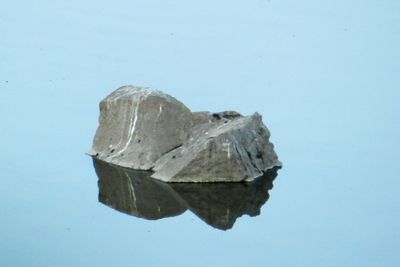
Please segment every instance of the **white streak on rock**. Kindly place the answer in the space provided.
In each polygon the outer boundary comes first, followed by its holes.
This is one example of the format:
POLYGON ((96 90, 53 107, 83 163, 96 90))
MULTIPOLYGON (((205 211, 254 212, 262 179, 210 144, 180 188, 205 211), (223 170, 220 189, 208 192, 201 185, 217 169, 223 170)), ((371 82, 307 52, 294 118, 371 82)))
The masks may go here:
POLYGON ((230 147, 230 143, 229 140, 226 140, 223 144, 222 142, 223 150, 223 151, 227 152, 227 156, 229 160, 231 157, 230 147))
POLYGON ((160 116, 163 110, 163 106, 161 104, 159 107, 159 112, 157 118, 157 120, 160 116))
POLYGON ((135 130, 138 117, 138 111, 140 102, 140 98, 136 106, 135 110, 135 114, 134 117, 135 115, 133 122, 130 133, 128 140, 124 148, 124 151, 128 145, 129 145, 131 141, 135 130))
MULTIPOLYGON (((113 158, 119 155, 125 151, 129 145, 132 139, 136 126, 136 124, 138 116, 138 112, 139 106, 141 99, 139 99, 136 106, 134 110, 134 118, 135 119, 131 120, 130 129, 128 136, 128 139, 126 143, 122 149, 118 151, 119 152, 110 157, 111 158, 113 158)), ((136 102, 132 101, 132 105, 136 102)))
POLYGON ((130 193, 131 192, 133 199, 133 205, 135 209, 136 211, 137 209, 137 205, 136 203, 137 201, 134 188, 132 184, 132 180, 131 179, 127 173, 125 173, 126 176, 128 180, 128 185, 130 193))
MULTIPOLYGON (((113 158, 119 155, 125 151, 131 142, 134 135, 135 130, 138 117, 138 114, 140 103, 143 99, 147 98, 151 93, 151 91, 149 90, 145 90, 146 93, 143 97, 138 99, 136 106, 134 110, 134 114, 133 115, 134 119, 132 121, 131 119, 130 130, 128 135, 128 139, 124 147, 114 155, 110 158, 113 158)), ((132 108, 133 110, 133 106, 135 103, 136 102, 132 101, 132 108)))

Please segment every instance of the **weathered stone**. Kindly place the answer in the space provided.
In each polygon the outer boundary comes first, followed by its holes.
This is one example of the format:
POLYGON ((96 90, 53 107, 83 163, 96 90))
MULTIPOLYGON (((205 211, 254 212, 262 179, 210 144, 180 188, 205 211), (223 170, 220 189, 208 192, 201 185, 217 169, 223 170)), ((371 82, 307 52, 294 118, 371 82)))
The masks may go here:
POLYGON ((202 112, 192 112, 176 99, 157 90, 129 86, 125 86, 115 91, 100 103, 100 125, 95 136, 93 146, 89 154, 101 160, 122 166, 137 169, 154 171, 151 177, 168 182, 236 182, 246 180, 251 180, 262 175, 264 171, 281 165, 274 151, 273 146, 269 141, 270 133, 262 122, 261 116, 257 112, 251 116, 244 116, 234 111, 227 111, 218 113, 202 112))
POLYGON ((93 163, 99 179, 98 183, 99 189, 99 201, 116 210, 137 217, 152 220, 181 215, 188 209, 208 224, 216 228, 224 230, 232 228, 237 218, 243 215, 258 216, 261 208, 269 198, 268 190, 272 189, 272 183, 277 175, 277 169, 273 168, 267 171, 260 177, 251 182, 244 183, 166 183, 149 178, 152 173, 148 171, 140 171, 116 166, 94 158, 93 163))
POLYGON ((262 175, 262 172, 279 164, 275 155, 272 144, 268 142, 269 132, 262 124, 260 115, 256 113, 252 116, 248 117, 237 117, 232 120, 221 120, 209 123, 204 123, 193 127, 191 134, 186 142, 180 147, 164 155, 156 161, 152 177, 158 179, 169 182, 183 182, 187 181, 200 182, 223 182, 227 181, 234 182, 245 180, 250 180, 262 175))
POLYGON ((192 125, 192 115, 189 109, 174 98, 159 91, 148 88, 125 86, 116 90, 100 102, 100 113, 99 126, 94 139, 93 146, 89 154, 95 156, 99 159, 122 166, 137 169, 145 170, 154 167, 154 162, 165 153, 179 146, 187 139, 188 131, 192 125))

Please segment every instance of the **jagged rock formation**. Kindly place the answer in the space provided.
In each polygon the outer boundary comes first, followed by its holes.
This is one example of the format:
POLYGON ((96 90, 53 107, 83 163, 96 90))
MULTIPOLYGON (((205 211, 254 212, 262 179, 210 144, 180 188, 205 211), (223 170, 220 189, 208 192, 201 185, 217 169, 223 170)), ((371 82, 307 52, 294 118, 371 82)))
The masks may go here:
POLYGON ((94 158, 93 163, 99 179, 98 183, 99 189, 99 201, 104 204, 118 211, 144 219, 153 220, 180 215, 188 209, 208 224, 218 229, 225 230, 232 228, 237 218, 243 215, 258 216, 261 208, 269 198, 268 190, 272 189, 272 183, 277 175, 277 168, 270 169, 260 177, 251 182, 245 183, 167 183, 150 178, 153 172, 145 171, 139 171, 116 166, 94 158))
POLYGON ((121 166, 141 170, 154 170, 152 177, 166 182, 236 182, 246 180, 251 180, 262 175, 264 171, 281 165, 269 140, 270 134, 258 113, 245 117, 234 111, 227 111, 218 113, 200 112, 192 112, 184 105, 176 99, 157 90, 142 87, 124 86, 113 92, 100 103, 100 124, 95 136, 92 148, 88 153, 101 160, 121 166))

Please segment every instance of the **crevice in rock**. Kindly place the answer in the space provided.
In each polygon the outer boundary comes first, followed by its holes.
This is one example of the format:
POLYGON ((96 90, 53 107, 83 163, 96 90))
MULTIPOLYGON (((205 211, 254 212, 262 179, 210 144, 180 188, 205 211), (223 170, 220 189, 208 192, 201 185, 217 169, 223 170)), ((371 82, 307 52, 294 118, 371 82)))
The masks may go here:
POLYGON ((172 151, 179 148, 183 146, 183 144, 181 144, 179 145, 174 147, 167 151, 163 153, 160 157, 171 152, 172 151))
POLYGON ((261 172, 261 171, 256 165, 254 162, 250 152, 246 149, 246 148, 245 146, 245 150, 249 158, 249 161, 254 168, 261 172))

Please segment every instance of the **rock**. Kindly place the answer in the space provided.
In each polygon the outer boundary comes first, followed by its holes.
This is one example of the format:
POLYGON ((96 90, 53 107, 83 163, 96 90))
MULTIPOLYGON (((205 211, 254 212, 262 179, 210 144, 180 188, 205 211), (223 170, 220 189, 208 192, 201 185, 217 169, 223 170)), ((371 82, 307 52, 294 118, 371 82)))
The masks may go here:
POLYGON ((95 136, 92 149, 88 153, 101 160, 121 166, 141 170, 151 170, 155 172, 150 177, 167 182, 237 182, 245 180, 251 180, 260 176, 268 169, 281 166, 273 146, 269 141, 270 133, 262 122, 261 114, 256 113, 251 116, 244 116, 234 111, 227 111, 218 113, 202 112, 192 112, 180 102, 174 98, 159 91, 148 88, 125 86, 118 89, 100 102, 100 124, 95 136))
POLYGON ((154 162, 163 155, 168 152, 179 146, 187 139, 189 130, 192 126, 191 122, 192 115, 189 109, 174 98, 159 91, 148 88, 125 86, 116 90, 100 102, 100 114, 99 125, 94 139, 93 146, 89 154, 95 156, 99 159, 122 166, 137 169, 145 170, 154 167, 154 162))
POLYGON ((99 189, 99 201, 104 204, 118 211, 144 219, 153 220, 181 215, 188 209, 212 227, 224 230, 232 228, 236 220, 243 215, 258 216, 261 208, 269 198, 268 190, 272 189, 272 183, 277 175, 277 169, 273 168, 267 171, 260 177, 251 182, 244 183, 167 183, 150 178, 153 172, 135 170, 116 166, 94 158, 93 163, 99 179, 98 183, 99 189))
POLYGON ((193 127, 191 134, 186 142, 180 147, 164 155, 156 161, 152 177, 158 179, 169 182, 183 182, 187 181, 198 182, 226 182, 224 181, 236 182, 248 179, 250 180, 262 175, 263 171, 278 165, 277 157, 273 150, 273 146, 268 142, 269 134, 268 130, 262 125, 260 114, 254 114, 253 116, 247 117, 237 117, 232 120, 221 120, 209 123, 204 123, 193 127))

